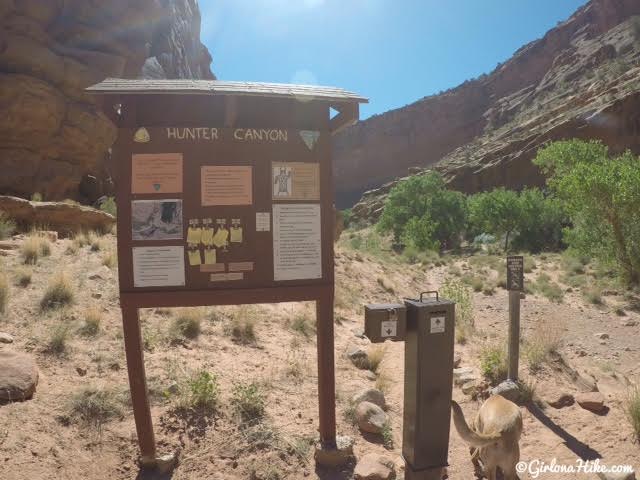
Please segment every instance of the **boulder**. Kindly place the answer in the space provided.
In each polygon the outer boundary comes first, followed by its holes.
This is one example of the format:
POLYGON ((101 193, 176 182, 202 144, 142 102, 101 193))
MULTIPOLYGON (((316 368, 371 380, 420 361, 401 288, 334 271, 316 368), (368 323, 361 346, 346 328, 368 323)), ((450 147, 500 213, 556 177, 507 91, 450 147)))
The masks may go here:
POLYGON ((355 413, 358 426, 361 431, 370 433, 379 434, 381 433, 385 425, 389 421, 388 416, 378 405, 365 401, 357 405, 355 413))
POLYGON ((584 392, 576 395, 575 399, 578 404, 584 409, 591 411, 595 413, 603 413, 606 409, 605 402, 605 398, 603 394, 599 392, 584 392))
POLYGON ((90 207, 64 202, 35 202, 11 196, 0 196, 0 209, 22 226, 27 227, 34 225, 46 225, 50 229, 62 234, 68 234, 88 230, 109 231, 115 223, 115 217, 105 212, 90 207))
POLYGON ((550 398, 547 402, 551 407, 558 409, 570 406, 575 403, 575 399, 573 395, 569 393, 563 392, 550 398))
POLYGON ((368 355, 366 350, 359 346, 350 347, 347 351, 347 356, 351 361, 357 368, 364 369, 368 368, 368 355))
POLYGON ((378 406, 383 409, 386 408, 386 404, 385 397, 383 392, 377 389, 369 389, 363 390, 352 397, 352 403, 356 405, 366 401, 374 404, 378 406))
POLYGON ((9 334, 4 332, 0 332, 0 343, 4 343, 6 344, 13 343, 14 339, 12 335, 9 334))
POLYGON ((0 400, 7 400, 12 401, 29 399, 34 394, 38 380, 38 370, 34 359, 29 355, 9 350, 0 350, 0 400))
POLYGON ((491 395, 500 395, 507 399, 513 402, 517 402, 520 398, 521 394, 520 389, 517 383, 512 380, 506 380, 501 383, 495 387, 491 389, 491 395))
POLYGON ((336 447, 334 448, 328 447, 319 443, 315 447, 314 459, 320 465, 333 468, 346 464, 353 459, 353 450, 354 440, 348 436, 337 435, 336 438, 336 447))
POLYGON ((369 453, 360 458, 354 470, 354 479, 359 480, 392 480, 396 478, 394 462, 388 457, 374 453, 369 453))

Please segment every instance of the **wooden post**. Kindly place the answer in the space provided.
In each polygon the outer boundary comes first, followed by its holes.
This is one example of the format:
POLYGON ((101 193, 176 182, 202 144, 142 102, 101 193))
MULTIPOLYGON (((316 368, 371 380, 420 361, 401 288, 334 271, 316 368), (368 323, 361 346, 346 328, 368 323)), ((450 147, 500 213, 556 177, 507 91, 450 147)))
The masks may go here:
POLYGON ((335 385, 334 344, 334 328, 333 307, 334 301, 333 286, 326 294, 316 301, 316 307, 318 370, 319 423, 320 440, 323 447, 336 448, 335 385))
POLYGON ((148 466, 154 465, 156 460, 156 451, 154 434, 147 389, 143 354, 142 339, 139 319, 138 308, 122 305, 122 312, 125 349, 132 402, 137 434, 141 453, 141 464, 148 466))
POLYGON ((514 381, 518 381, 519 355, 520 329, 520 291, 516 290, 509 290, 509 328, 508 361, 508 378, 514 381))

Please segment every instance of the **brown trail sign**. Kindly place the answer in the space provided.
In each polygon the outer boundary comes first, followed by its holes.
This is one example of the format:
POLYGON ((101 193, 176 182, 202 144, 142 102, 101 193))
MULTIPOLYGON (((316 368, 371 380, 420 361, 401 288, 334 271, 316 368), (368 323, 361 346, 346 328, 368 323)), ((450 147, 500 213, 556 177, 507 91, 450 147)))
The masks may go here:
POLYGON ((146 383, 138 308, 175 307, 304 301, 316 301, 320 440, 324 448, 336 448, 333 310, 334 292, 333 230, 334 216, 330 134, 358 120, 359 104, 368 100, 338 88, 217 81, 108 79, 87 90, 102 97, 104 111, 119 129, 113 151, 116 185, 119 284, 127 362, 135 420, 143 463, 154 466, 157 457, 146 383), (330 108, 339 113, 330 118, 330 108))

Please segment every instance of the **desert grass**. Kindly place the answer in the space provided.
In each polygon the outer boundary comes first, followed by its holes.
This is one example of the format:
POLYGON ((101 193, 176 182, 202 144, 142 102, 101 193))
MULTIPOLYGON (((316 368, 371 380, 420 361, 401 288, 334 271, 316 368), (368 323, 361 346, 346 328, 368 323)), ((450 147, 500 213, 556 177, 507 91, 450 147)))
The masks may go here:
POLYGON ((386 345, 379 345, 373 346, 373 345, 368 348, 367 354, 367 368, 373 372, 377 373, 379 369, 381 363, 384 358, 386 351, 386 345))
POLYGON ((303 337, 308 338, 314 333, 315 329, 309 317, 306 313, 298 313, 293 318, 290 323, 290 328, 295 332, 303 336, 303 337))
POLYGON ((557 303, 561 303, 564 298, 564 294, 560 286, 556 283, 551 280, 550 276, 544 273, 538 275, 535 283, 534 290, 542 295, 551 301, 557 303))
POLYGON ((75 297, 73 285, 68 276, 65 273, 61 272, 54 275, 50 281, 40 302, 40 307, 42 311, 60 308, 72 304, 75 297))
POLYGON ((625 404, 625 410, 629 421, 637 440, 640 441, 640 387, 634 386, 628 393, 627 398, 625 404))
POLYGON ((70 417, 77 420, 84 425, 95 429, 100 430, 106 422, 122 414, 121 406, 116 393, 112 391, 93 387, 85 387, 73 395, 69 402, 70 417))
POLYGON ((183 409, 190 409, 204 411, 211 413, 215 411, 219 404, 220 389, 217 376, 205 370, 198 370, 187 377, 185 381, 179 383, 178 389, 175 395, 175 402, 177 407, 183 409))
POLYGON ((99 333, 103 315, 99 308, 93 306, 89 306, 87 310, 83 312, 84 322, 82 326, 79 330, 80 334, 88 337, 95 336, 99 333))
POLYGON ((466 343, 468 339, 475 335, 475 324, 473 314, 472 294, 470 290, 460 279, 447 278, 440 289, 440 296, 445 299, 450 300, 456 303, 455 316, 456 314, 456 330, 455 334, 457 343, 462 344, 466 343))
POLYGON ((16 229, 16 225, 14 221, 1 211, 0 214, 0 240, 4 240, 10 237, 15 233, 16 229))
POLYGON ((103 255, 101 263, 109 268, 112 269, 117 265, 117 257, 116 253, 112 250, 111 249, 107 249, 103 255))
POLYGON ((602 295, 602 291, 597 285, 592 285, 582 290, 585 299, 590 303, 596 305, 602 305, 603 303, 602 295))
POLYGON ((49 256, 51 253, 51 244, 46 238, 36 233, 31 233, 23 242, 20 248, 20 252, 24 263, 33 265, 37 264, 39 258, 49 256))
POLYGON ((15 270, 15 276, 17 285, 22 287, 26 287, 31 284, 32 278, 32 270, 28 268, 24 267, 20 267, 15 270))
POLYGON ((240 307, 231 317, 227 324, 226 323, 223 329, 225 334, 232 337, 231 338, 236 342, 242 345, 256 344, 257 336, 255 330, 255 322, 256 324, 255 312, 251 309, 247 307, 240 307))
POLYGON ((563 331, 562 324, 549 320, 545 320, 536 326, 530 337, 526 339, 524 347, 524 356, 531 372, 535 373, 541 370, 542 366, 550 359, 551 355, 557 351, 561 344, 563 331))
POLYGON ((255 423, 261 420, 265 414, 266 397, 261 386, 256 382, 251 382, 247 383, 235 383, 232 388, 232 396, 230 402, 234 412, 238 415, 242 423, 255 423))
POLYGON ((195 308, 186 308, 178 310, 176 317, 173 320, 169 330, 169 335, 172 340, 191 339, 196 339, 200 334, 202 330, 201 322, 202 324, 203 313, 201 309, 195 308))
POLYGON ((495 342, 486 344, 482 349, 480 353, 480 366, 482 374, 493 384, 497 384, 506 379, 508 369, 506 347, 501 343, 495 342))
POLYGON ((68 324, 64 323, 58 323, 49 330, 49 337, 46 343, 45 352, 54 355, 62 355, 66 353, 68 349, 68 342, 70 335, 70 328, 68 324))

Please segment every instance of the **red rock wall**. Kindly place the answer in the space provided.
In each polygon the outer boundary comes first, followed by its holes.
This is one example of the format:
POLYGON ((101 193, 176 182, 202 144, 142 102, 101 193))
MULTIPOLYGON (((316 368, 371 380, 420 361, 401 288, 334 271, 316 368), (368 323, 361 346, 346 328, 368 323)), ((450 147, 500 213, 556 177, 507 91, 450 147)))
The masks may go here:
POLYGON ((211 57, 199 39, 200 17, 197 0, 0 0, 0 169, 0 193, 27 197, 37 191, 50 200, 69 198, 92 200, 110 187, 87 175, 96 172, 98 178, 108 179, 109 174, 105 156, 115 137, 115 129, 83 89, 108 77, 136 78, 142 74, 167 78, 214 78, 209 67, 211 57))

